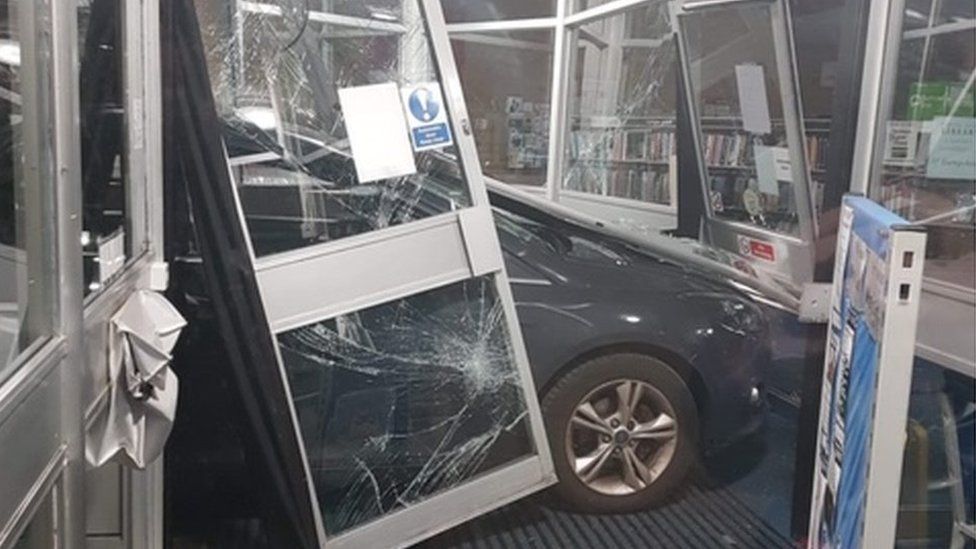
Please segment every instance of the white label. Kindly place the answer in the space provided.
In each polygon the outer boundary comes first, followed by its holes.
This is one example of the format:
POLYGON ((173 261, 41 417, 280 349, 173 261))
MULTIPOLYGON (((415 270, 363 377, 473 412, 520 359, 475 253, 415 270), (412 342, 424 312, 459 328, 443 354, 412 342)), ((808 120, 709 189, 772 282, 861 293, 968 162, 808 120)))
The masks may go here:
POLYGON ((888 121, 887 126, 883 161, 885 165, 894 166, 913 166, 916 158, 922 123, 915 121, 888 121))
POLYGON ((772 150, 775 163, 775 171, 777 181, 792 183, 793 179, 792 168, 789 149, 785 147, 773 147, 772 150))
POLYGON ((750 133, 763 135, 771 133, 771 125, 763 66, 755 64, 738 64, 735 69, 739 102, 744 129, 750 133))
POLYGON ((436 82, 428 82, 405 87, 400 91, 404 110, 408 122, 410 139, 413 145, 413 149, 417 152, 447 147, 454 143, 449 125, 446 107, 440 85, 436 82))
POLYGON ((394 82, 375 85, 340 89, 338 93, 359 181, 363 183, 415 174, 417 170, 410 144, 408 129, 399 97, 398 88, 394 82))
POLYGON ((761 192, 776 196, 780 194, 778 182, 792 183, 793 177, 789 149, 784 147, 769 147, 757 145, 755 151, 758 184, 761 192))
POLYGON ((763 193, 776 196, 779 196, 779 186, 777 180, 776 160, 773 152, 773 148, 764 146, 757 145, 754 150, 757 175, 757 179, 759 190, 763 193))
POLYGON ((104 239, 99 239, 98 244, 99 282, 103 286, 117 274, 124 267, 126 259, 125 252, 125 232, 120 229, 114 234, 104 239))

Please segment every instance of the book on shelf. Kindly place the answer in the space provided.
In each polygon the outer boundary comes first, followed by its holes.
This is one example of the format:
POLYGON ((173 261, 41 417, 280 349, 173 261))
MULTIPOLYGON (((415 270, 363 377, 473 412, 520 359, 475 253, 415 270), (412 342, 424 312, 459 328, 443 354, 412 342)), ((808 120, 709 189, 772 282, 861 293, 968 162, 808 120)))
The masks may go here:
POLYGON ((599 129, 576 129, 570 137, 570 157, 575 160, 632 161, 643 161, 655 163, 666 164, 669 157, 675 153, 675 137, 673 131, 661 129, 599 129))

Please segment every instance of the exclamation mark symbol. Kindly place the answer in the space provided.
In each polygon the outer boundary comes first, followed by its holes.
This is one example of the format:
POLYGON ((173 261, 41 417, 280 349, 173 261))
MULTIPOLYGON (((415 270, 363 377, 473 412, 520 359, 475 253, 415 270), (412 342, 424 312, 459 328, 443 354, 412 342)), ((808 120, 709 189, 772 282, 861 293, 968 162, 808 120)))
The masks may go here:
POLYGON ((428 89, 422 88, 418 90, 417 95, 418 101, 422 110, 422 115, 423 121, 430 121, 433 117, 430 111, 430 105, 431 95, 428 89))

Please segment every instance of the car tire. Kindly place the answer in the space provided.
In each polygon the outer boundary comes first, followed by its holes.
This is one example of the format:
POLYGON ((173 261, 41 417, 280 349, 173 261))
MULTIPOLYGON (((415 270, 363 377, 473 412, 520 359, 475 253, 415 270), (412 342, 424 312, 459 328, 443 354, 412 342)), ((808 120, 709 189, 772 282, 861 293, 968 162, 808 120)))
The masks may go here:
POLYGON ((546 393, 542 401, 542 410, 559 483, 553 489, 554 495, 571 507, 584 512, 623 513, 649 508, 666 500, 679 488, 698 459, 698 416, 694 398, 681 376, 664 362, 654 357, 638 354, 614 354, 593 359, 574 368, 560 378, 546 393), (633 438, 620 444, 620 421, 611 419, 620 415, 621 395, 628 394, 626 387, 640 399, 632 414, 633 438), (642 438, 653 431, 643 426, 667 424, 663 417, 673 415, 675 434, 668 439, 662 427, 660 439, 642 438), (604 460, 601 471, 590 480, 586 464, 600 461, 589 456, 604 456, 608 443, 613 449, 611 455, 604 460), (597 422, 586 423, 594 410, 604 421, 599 429, 590 428, 597 422), (652 467, 639 468, 638 464, 629 465, 628 460, 633 456, 652 467), (618 422, 617 428, 608 435, 603 428, 618 422), (581 462, 583 475, 574 470, 581 462), (573 420, 577 412, 584 421, 573 420), (591 406, 582 406, 587 398, 591 406), (669 457, 666 464, 659 458, 669 457))

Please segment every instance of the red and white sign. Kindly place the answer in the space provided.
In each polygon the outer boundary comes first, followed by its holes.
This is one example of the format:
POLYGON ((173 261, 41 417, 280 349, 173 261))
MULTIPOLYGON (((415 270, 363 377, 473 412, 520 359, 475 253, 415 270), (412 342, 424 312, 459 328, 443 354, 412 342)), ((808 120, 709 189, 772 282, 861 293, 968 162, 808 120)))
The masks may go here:
POLYGON ((770 262, 776 262, 776 255, 775 246, 771 243, 739 235, 738 240, 740 254, 746 256, 770 262))

